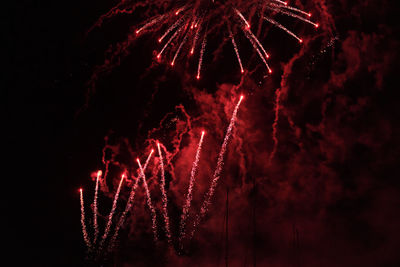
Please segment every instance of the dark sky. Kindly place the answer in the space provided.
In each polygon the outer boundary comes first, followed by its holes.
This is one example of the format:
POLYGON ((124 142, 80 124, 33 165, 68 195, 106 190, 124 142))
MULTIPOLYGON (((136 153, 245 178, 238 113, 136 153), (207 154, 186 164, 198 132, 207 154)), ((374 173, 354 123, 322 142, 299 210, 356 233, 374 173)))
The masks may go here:
MULTIPOLYGON (((153 53, 158 47, 151 34, 136 41, 125 56, 118 57, 99 72, 109 54, 104 53, 110 46, 124 41, 130 28, 141 18, 123 15, 111 20, 85 37, 85 33, 97 19, 114 5, 114 1, 19 1, 6 12, 5 53, 6 122, 6 170, 3 189, 6 193, 6 243, 12 254, 12 267, 29 263, 34 266, 80 266, 85 264, 85 249, 81 232, 78 187, 85 188, 86 211, 89 218, 93 186, 91 173, 104 167, 101 160, 106 135, 113 150, 115 173, 125 167, 132 171, 136 170, 131 160, 138 156, 143 160, 151 145, 150 139, 159 139, 176 158, 167 166, 171 219, 176 228, 189 172, 200 130, 204 128, 207 132, 194 202, 197 209, 215 166, 218 150, 235 104, 241 92, 245 95, 227 155, 223 174, 209 215, 201 226, 187 255, 180 257, 161 246, 155 249, 152 240, 149 214, 141 191, 128 227, 124 229, 119 250, 113 260, 120 266, 216 266, 224 263, 225 247, 224 238, 225 190, 229 187, 229 265, 234 266, 251 266, 256 255, 257 266, 399 266, 400 225, 399 150, 398 66, 399 32, 396 10, 388 1, 309 1, 306 6, 321 22, 318 32, 296 21, 294 28, 304 35, 305 44, 301 46, 279 31, 270 30, 266 38, 261 38, 272 53, 273 75, 265 77, 259 61, 249 46, 243 45, 243 57, 251 72, 241 80, 231 46, 226 45, 215 64, 207 56, 201 82, 194 81, 195 66, 180 62, 175 69, 152 62, 153 53), (93 72, 97 75, 94 90, 89 90, 93 72), (278 114, 275 107, 277 91, 280 97, 278 114)), ((110 207, 112 194, 103 191, 100 198, 100 212, 105 215, 110 207)), ((156 178, 149 182, 157 204, 160 200, 156 178)), ((223 37, 216 35, 209 43, 211 49, 223 37)), ((111 187, 119 181, 116 175, 107 182, 111 187)), ((126 200, 128 189, 124 187, 121 199, 126 200)))

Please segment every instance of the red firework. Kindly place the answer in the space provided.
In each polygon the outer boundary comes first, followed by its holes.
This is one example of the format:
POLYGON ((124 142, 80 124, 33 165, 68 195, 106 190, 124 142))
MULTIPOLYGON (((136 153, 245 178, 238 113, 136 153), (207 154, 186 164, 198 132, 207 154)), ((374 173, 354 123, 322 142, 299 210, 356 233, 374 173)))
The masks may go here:
MULTIPOLYGON (((123 182, 128 175, 126 170, 122 175, 115 193, 111 210, 108 216, 104 232, 98 245, 96 245, 96 239, 99 231, 97 223, 97 209, 98 185, 102 172, 98 170, 96 181, 94 203, 94 223, 93 221, 94 243, 90 242, 86 226, 83 197, 83 191, 79 188, 81 205, 81 222, 83 237, 89 253, 93 253, 97 258, 103 253, 110 253, 115 247, 119 231, 125 222, 128 213, 132 208, 136 192, 140 181, 141 181, 145 190, 147 204, 151 214, 153 235, 155 244, 159 242, 156 213, 156 206, 153 202, 148 184, 147 184, 145 172, 154 152, 152 148, 143 167, 138 157, 136 161, 139 168, 137 179, 132 176, 134 181, 130 191, 129 197, 124 210, 115 224, 115 229, 112 237, 108 239, 111 228, 123 182), (108 249, 104 250, 104 245, 108 240, 108 249)), ((237 119, 237 115, 239 108, 244 96, 241 95, 232 114, 224 139, 219 152, 216 168, 209 188, 206 193, 199 212, 194 221, 191 233, 188 237, 189 241, 193 236, 194 232, 208 211, 210 205, 216 188, 221 175, 223 165, 228 144, 231 138, 232 132, 237 119)), ((194 187, 205 131, 202 131, 193 163, 188 185, 186 200, 182 209, 182 213, 178 235, 176 239, 182 250, 186 231, 186 222, 189 216, 194 187)), ((162 193, 162 213, 164 221, 165 233, 169 245, 172 245, 172 234, 170 228, 170 220, 167 207, 168 200, 165 181, 165 171, 164 166, 163 151, 168 154, 163 145, 157 141, 157 147, 159 159, 159 165, 161 177, 159 185, 162 193)))
MULTIPOLYGON (((156 58, 158 62, 169 49, 172 56, 168 59, 173 67, 180 54, 192 55, 198 51, 197 71, 196 79, 200 79, 203 61, 206 50, 208 36, 221 32, 227 32, 229 37, 221 40, 221 46, 227 41, 231 42, 241 73, 245 73, 235 37, 241 33, 246 37, 262 61, 269 73, 273 73, 267 61, 269 55, 257 36, 253 32, 251 28, 251 22, 257 20, 260 27, 265 20, 271 25, 277 27, 296 39, 300 43, 304 43, 301 38, 273 18, 278 14, 291 17, 312 25, 317 29, 320 25, 310 20, 311 13, 302 10, 288 5, 287 2, 277 0, 255 1, 234 1, 230 0, 222 1, 210 0, 172 1, 149 0, 134 2, 127 0, 123 0, 105 14, 101 16, 89 31, 96 27, 101 26, 104 21, 121 13, 126 13, 130 14, 136 11, 154 15, 138 25, 128 36, 129 41, 148 32, 159 33, 158 43, 162 44, 156 58)), ((126 48, 132 44, 128 41, 121 44, 126 48)))

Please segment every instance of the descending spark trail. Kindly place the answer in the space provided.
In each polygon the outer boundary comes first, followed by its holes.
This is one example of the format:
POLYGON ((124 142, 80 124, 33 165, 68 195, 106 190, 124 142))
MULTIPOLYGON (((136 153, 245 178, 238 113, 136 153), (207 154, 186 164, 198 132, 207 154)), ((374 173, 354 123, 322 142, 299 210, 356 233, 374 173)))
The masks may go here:
MULTIPOLYGON (((251 21, 254 14, 260 18, 258 26, 262 26, 263 21, 267 21, 279 28, 296 39, 301 43, 303 42, 301 38, 281 24, 272 18, 279 14, 292 17, 300 21, 313 25, 318 28, 319 24, 310 20, 311 13, 302 10, 295 7, 289 6, 286 2, 278 0, 254 1, 256 0, 244 1, 231 0, 223 1, 209 1, 187 0, 183 6, 181 1, 164 0, 166 1, 152 0, 144 0, 131 4, 122 0, 124 4, 118 4, 107 14, 99 18, 95 25, 100 26, 105 18, 110 18, 115 15, 121 13, 132 13, 138 5, 145 10, 142 14, 154 14, 150 18, 145 18, 146 23, 140 25, 134 33, 128 36, 128 40, 117 45, 118 49, 111 55, 111 61, 115 61, 119 62, 119 56, 123 56, 127 55, 127 48, 133 44, 133 40, 142 32, 156 33, 166 28, 158 40, 159 43, 164 43, 160 53, 156 56, 158 60, 167 48, 177 52, 171 54, 170 64, 174 66, 179 53, 186 48, 189 56, 194 54, 200 34, 204 34, 197 70, 196 78, 200 79, 201 72, 203 61, 203 57, 206 53, 206 36, 214 36, 225 29, 225 24, 227 24, 231 42, 243 74, 242 60, 239 56, 238 43, 236 43, 235 38, 239 28, 243 31, 245 36, 251 43, 254 50, 259 54, 261 59, 269 72, 272 72, 267 63, 268 56, 261 42, 256 35, 251 32, 251 21), (155 14, 153 10, 165 10, 165 12, 160 14, 155 14), (201 27, 207 25, 211 27, 201 27)), ((113 66, 108 58, 102 67, 107 69, 108 65, 113 66)))
POLYGON ((147 198, 147 203, 149 208, 151 212, 152 221, 152 225, 154 240, 156 243, 158 240, 157 231, 156 216, 156 212, 154 207, 152 203, 150 192, 148 186, 145 175, 144 170, 142 167, 139 159, 137 159, 137 163, 138 163, 141 174, 143 180, 143 184, 146 192, 147 198))
POLYGON ((200 35, 200 31, 202 27, 200 26, 202 25, 201 22, 197 29, 195 35, 193 39, 192 46, 190 53, 191 55, 193 54, 196 47, 197 42, 200 35))
POLYGON ((212 180, 210 187, 206 194, 203 202, 201 206, 199 214, 196 216, 191 234, 190 239, 193 237, 196 230, 202 219, 203 219, 207 212, 219 180, 224 162, 224 158, 228 143, 234 126, 237 118, 237 113, 240 105, 243 99, 243 94, 239 100, 234 110, 227 130, 225 135, 224 140, 219 153, 217 164, 212 180))
POLYGON ((295 38, 301 43, 303 42, 301 38, 300 38, 295 34, 279 23, 274 20, 267 17, 263 17, 263 19, 269 22, 274 25, 283 30, 287 33, 295 38))
POLYGON ((171 234, 170 229, 168 212, 167 207, 168 200, 167 195, 165 189, 165 183, 166 185, 165 178, 165 173, 163 159, 159 141, 157 142, 160 164, 161 176, 161 180, 160 187, 162 195, 163 209, 163 214, 167 239, 169 244, 171 244, 171 234))
POLYGON ((206 44, 206 38, 207 34, 205 32, 203 39, 201 48, 200 52, 200 56, 199 58, 197 74, 196 78, 199 80, 200 79, 201 65, 202 67, 203 58, 205 50, 206 44))
MULTIPOLYGON (((115 243, 120 229, 124 223, 127 215, 131 208, 133 204, 138 185, 139 181, 143 178, 141 170, 138 176, 130 192, 130 193, 125 209, 120 217, 115 229, 115 230, 110 242, 109 249, 107 250, 111 251, 115 246, 115 243)), ((143 169, 144 171, 146 170, 151 158, 154 151, 153 149, 152 149, 146 161, 143 169)))
POLYGON ((200 159, 200 154, 204 137, 205 131, 202 131, 201 137, 198 146, 195 157, 195 159, 192 166, 188 190, 185 203, 183 207, 179 231, 179 242, 182 247, 182 240, 184 240, 186 231, 185 230, 185 226, 188 215, 190 208, 193 195, 193 190, 195 181, 195 177, 197 172, 198 167, 198 163, 200 159))
POLYGON ((161 51, 160 52, 157 56, 158 60, 160 58, 162 54, 171 42, 184 27, 185 26, 181 26, 178 30, 174 32, 174 33, 165 44, 161 51))
POLYGON ((99 246, 99 252, 101 252, 105 241, 107 238, 110 231, 111 226, 112 222, 113 215, 114 215, 117 204, 118 199, 122 184, 125 177, 125 173, 122 175, 115 195, 114 198, 111 211, 110 212, 108 217, 108 221, 106 226, 105 231, 102 237, 102 239, 99 246))
POLYGON ((80 195, 81 213, 81 222, 83 237, 87 247, 88 251, 92 250, 91 249, 91 243, 90 243, 86 227, 85 219, 84 202, 83 196, 83 192, 82 188, 79 189, 80 195))
POLYGON ((167 16, 165 15, 161 15, 159 16, 158 16, 150 20, 149 22, 145 24, 137 30, 136 29, 135 33, 138 34, 144 30, 145 30, 150 27, 159 22, 167 16))
POLYGON ((233 34, 230 28, 229 24, 228 23, 229 36, 230 34, 231 41, 234 48, 235 53, 241 70, 241 73, 244 73, 244 71, 241 60, 237 46, 237 45, 234 38, 233 34))

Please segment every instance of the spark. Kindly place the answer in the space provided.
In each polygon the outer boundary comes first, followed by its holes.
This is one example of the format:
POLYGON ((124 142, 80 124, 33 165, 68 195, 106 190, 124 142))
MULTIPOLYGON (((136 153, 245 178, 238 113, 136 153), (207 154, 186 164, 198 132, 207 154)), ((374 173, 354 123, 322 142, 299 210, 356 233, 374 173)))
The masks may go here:
POLYGON ((219 154, 215 171, 212 180, 211 184, 206 194, 203 202, 201 206, 199 214, 196 216, 190 238, 192 238, 197 228, 201 221, 205 216, 207 212, 216 188, 221 175, 222 169, 224 164, 224 160, 225 154, 232 132, 234 126, 237 119, 237 114, 241 103, 244 97, 242 94, 234 110, 222 144, 219 154))
POLYGON ((156 214, 155 208, 154 207, 152 203, 151 195, 149 190, 145 175, 144 170, 141 165, 139 158, 138 157, 137 161, 140 170, 143 183, 146 192, 147 198, 147 204, 150 210, 152 219, 152 227, 153 231, 154 241, 157 242, 158 238, 157 233, 156 214))
POLYGON ((200 53, 199 61, 198 63, 197 78, 198 80, 200 79, 201 65, 202 67, 203 58, 206 46, 206 39, 207 33, 205 33, 203 39, 201 48, 200 53))
POLYGON ((91 247, 92 247, 90 242, 89 239, 86 227, 85 219, 84 202, 83 196, 83 192, 82 188, 79 189, 80 195, 81 215, 81 222, 83 237, 87 247, 88 251, 91 251, 91 247))
MULTIPOLYGON (((108 249, 110 251, 115 247, 115 243, 120 229, 124 223, 127 215, 131 208, 133 204, 137 189, 139 181, 143 178, 142 172, 140 171, 138 176, 130 192, 130 194, 124 210, 122 214, 119 219, 118 223, 117 224, 108 249)), ((151 158, 154 151, 153 149, 152 149, 148 156, 144 166, 143 168, 144 172, 146 170, 151 158)))
POLYGON ((94 206, 93 214, 94 218, 93 217, 94 229, 94 237, 93 244, 96 244, 97 239, 99 232, 99 230, 97 220, 98 207, 97 206, 98 191, 99 185, 99 180, 102 174, 102 172, 100 169, 97 173, 95 190, 93 206, 94 206))
POLYGON ((301 38, 300 38, 295 34, 279 23, 272 19, 267 17, 263 17, 263 19, 267 21, 281 29, 298 40, 301 44, 303 42, 301 38))
POLYGON ((124 180, 126 176, 125 173, 121 175, 121 178, 116 192, 114 198, 111 210, 108 217, 108 221, 106 226, 105 231, 102 237, 102 239, 99 246, 99 252, 101 252, 105 241, 107 238, 110 231, 111 226, 113 217, 115 212, 119 195, 123 181, 124 180))
POLYGON ((191 202, 193 197, 193 191, 195 180, 196 174, 198 169, 198 165, 200 158, 200 154, 205 133, 205 131, 202 131, 201 137, 198 146, 195 157, 195 159, 192 166, 191 172, 188 189, 185 203, 183 207, 183 211, 181 217, 180 228, 179 233, 179 242, 182 247, 182 241, 185 237, 185 226, 189 211, 191 206, 191 202))
POLYGON ((166 234, 167 238, 169 244, 171 244, 171 235, 169 221, 167 206, 168 201, 167 196, 165 189, 165 183, 166 185, 165 178, 165 173, 163 159, 159 141, 158 143, 157 141, 157 146, 158 150, 160 163, 161 177, 160 190, 161 188, 163 207, 163 213, 165 225, 166 234))
POLYGON ((230 28, 229 24, 228 23, 229 36, 230 34, 231 41, 234 48, 235 53, 240 67, 241 73, 244 73, 244 71, 241 60, 237 46, 237 45, 234 38, 233 34, 230 28))

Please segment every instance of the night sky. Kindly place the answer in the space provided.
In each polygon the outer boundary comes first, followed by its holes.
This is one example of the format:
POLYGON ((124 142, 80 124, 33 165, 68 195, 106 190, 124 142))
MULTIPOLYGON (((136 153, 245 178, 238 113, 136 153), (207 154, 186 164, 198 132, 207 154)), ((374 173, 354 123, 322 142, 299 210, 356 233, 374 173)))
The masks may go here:
POLYGON ((86 34, 99 17, 116 5, 116 1, 72 1, 17 1, 10 10, 3 10, 6 19, 4 36, 6 119, 6 170, 3 174, 5 198, 6 244, 11 253, 2 259, 10 266, 97 266, 317 266, 400 266, 400 214, 399 149, 400 119, 398 91, 399 29, 395 6, 389 1, 330 0, 290 1, 290 4, 309 10, 321 26, 317 28, 289 18, 280 18, 304 39, 303 45, 276 28, 262 27, 259 38, 272 55, 270 61, 273 72, 270 76, 244 36, 237 38, 246 73, 242 76, 226 31, 219 31, 209 36, 201 79, 196 81, 197 60, 181 57, 172 69, 166 61, 156 62, 155 56, 160 47, 156 40, 157 34, 150 33, 134 40, 128 36, 132 27, 148 17, 146 12, 118 15, 86 34), (133 209, 119 236, 118 249, 108 258, 88 259, 80 225, 79 187, 84 189, 87 228, 92 239, 92 204, 96 170, 106 170, 102 160, 110 161, 110 175, 102 182, 99 197, 99 221, 101 234, 122 172, 126 170, 131 174, 122 188, 115 217, 120 217, 137 173, 136 157, 143 162, 157 139, 166 147, 166 188, 168 192, 168 208, 175 249, 180 217, 191 168, 202 129, 206 130, 189 222, 193 221, 212 178, 221 144, 237 101, 242 93, 244 97, 227 151, 221 177, 208 212, 190 243, 180 253, 168 248, 164 232, 157 156, 149 165, 148 182, 157 211, 160 241, 156 246, 152 238, 151 219, 143 188, 140 182, 133 209))

